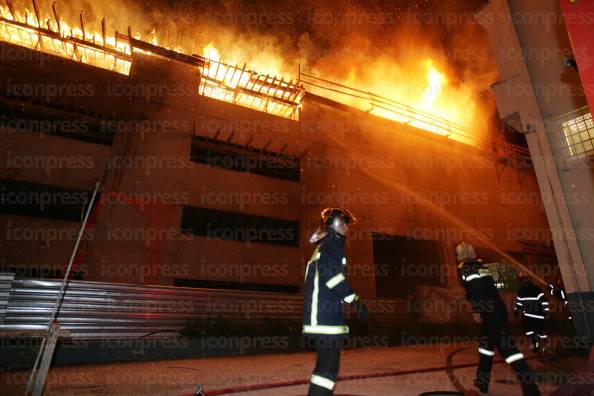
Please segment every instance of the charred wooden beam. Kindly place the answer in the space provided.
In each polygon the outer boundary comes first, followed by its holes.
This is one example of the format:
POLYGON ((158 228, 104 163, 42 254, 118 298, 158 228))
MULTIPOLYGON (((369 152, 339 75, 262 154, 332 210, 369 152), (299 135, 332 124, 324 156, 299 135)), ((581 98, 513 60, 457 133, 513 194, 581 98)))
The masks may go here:
POLYGON ((116 37, 128 41, 131 47, 140 49, 169 59, 199 67, 203 67, 205 64, 205 59, 200 57, 183 54, 178 52, 154 45, 144 41, 128 36, 116 32, 116 37))
POLYGON ((58 29, 58 33, 61 33, 61 21, 59 13, 57 9, 56 1, 52 3, 52 8, 53 12, 57 25, 58 29))
POLYGON ((84 41, 75 37, 72 37, 67 39, 73 42, 80 46, 83 46, 103 52, 109 53, 110 54, 117 58, 128 61, 132 62, 132 57, 126 53, 122 52, 106 47, 104 47, 98 44, 87 41, 84 41))
POLYGON ((101 22, 102 34, 103 43, 103 47, 106 47, 107 40, 106 39, 106 22, 105 17, 104 17, 101 22))
POLYGON ((5 0, 10 13, 14 21, 15 19, 16 21, 16 14, 13 6, 11 1, 9 0, 5 0))
POLYGON ((83 41, 86 41, 86 37, 85 26, 84 12, 82 10, 80 13, 80 22, 82 33, 82 37, 83 41))
POLYGON ((251 147, 251 144, 253 140, 254 136, 255 135, 251 135, 248 139, 246 143, 243 145, 248 149, 252 148, 251 147))
POLYGON ((32 0, 34 10, 39 28, 41 28, 41 19, 38 5, 36 0, 32 0))
POLYGON ((229 143, 233 140, 235 133, 235 131, 231 131, 231 133, 229 137, 227 138, 226 142, 229 143))

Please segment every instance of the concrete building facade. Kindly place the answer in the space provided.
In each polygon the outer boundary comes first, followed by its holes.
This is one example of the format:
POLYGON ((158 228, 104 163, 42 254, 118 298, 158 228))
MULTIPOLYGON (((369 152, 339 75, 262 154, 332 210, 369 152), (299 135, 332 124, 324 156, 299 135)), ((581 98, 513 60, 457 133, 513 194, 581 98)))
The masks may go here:
POLYGON ((0 166, 3 200, 0 206, 0 249, 3 269, 24 276, 56 277, 63 273, 72 250, 83 213, 96 182, 100 182, 101 197, 96 204, 75 263, 74 274, 83 280, 300 293, 304 269, 312 249, 307 239, 317 226, 320 209, 329 206, 346 206, 359 218, 346 245, 352 282, 363 297, 404 298, 421 294, 460 295, 452 247, 462 240, 473 242, 486 262, 509 268, 514 259, 548 279, 556 275, 551 236, 535 173, 528 158, 519 163, 504 153, 487 151, 400 123, 380 118, 307 92, 300 105, 298 119, 290 119, 199 95, 200 75, 196 67, 153 54, 134 53, 128 76, 2 42, 0 48, 6 55, 0 64, 3 116, 0 135, 3 161, 0 166))

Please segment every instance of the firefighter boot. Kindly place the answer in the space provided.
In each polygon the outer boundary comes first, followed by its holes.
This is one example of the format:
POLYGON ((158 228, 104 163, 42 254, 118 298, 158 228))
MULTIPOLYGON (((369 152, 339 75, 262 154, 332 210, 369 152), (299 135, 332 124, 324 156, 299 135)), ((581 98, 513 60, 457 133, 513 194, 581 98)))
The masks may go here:
POLYGON ((537 385, 534 383, 530 383, 532 384, 522 384, 522 395, 525 396, 541 396, 541 394, 539 390, 537 385))
POLYGON ((478 376, 477 379, 474 380, 474 386, 478 391, 481 395, 487 395, 488 393, 489 383, 484 381, 484 378, 483 380, 479 380, 478 376))

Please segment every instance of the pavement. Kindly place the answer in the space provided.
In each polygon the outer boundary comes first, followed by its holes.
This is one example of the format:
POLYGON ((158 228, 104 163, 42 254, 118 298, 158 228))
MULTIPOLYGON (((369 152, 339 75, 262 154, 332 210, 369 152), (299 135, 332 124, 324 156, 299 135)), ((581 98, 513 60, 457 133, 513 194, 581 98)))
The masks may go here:
MULTIPOLYGON (((144 362, 100 364, 52 367, 49 373, 44 395, 127 395, 153 395, 174 396, 191 395, 198 383, 206 390, 218 394, 230 394, 217 392, 223 389, 260 384, 266 384, 308 380, 315 362, 315 353, 294 353, 251 356, 222 357, 144 362)), ((342 353, 340 377, 352 377, 338 382, 335 392, 335 396, 414 395, 430 391, 455 391, 461 388, 471 389, 476 367, 445 370, 446 365, 453 366, 478 363, 477 349, 473 344, 461 345, 438 344, 427 346, 415 346, 346 350, 342 353), (376 378, 352 379, 358 375, 378 374, 376 378), (425 370, 436 367, 436 371, 416 373, 410 371, 425 370)), ((504 363, 494 364, 492 381, 489 396, 512 396, 521 395, 521 391, 510 368, 504 363)), ((0 373, 0 395, 23 395, 29 372, 24 370, 0 373)), ((294 396, 307 394, 307 385, 295 385, 235 393, 239 396, 294 396)), ((549 395, 556 387, 550 384, 539 384, 543 395, 549 395)), ((536 369, 540 364, 538 360, 532 358, 528 363, 536 369)))

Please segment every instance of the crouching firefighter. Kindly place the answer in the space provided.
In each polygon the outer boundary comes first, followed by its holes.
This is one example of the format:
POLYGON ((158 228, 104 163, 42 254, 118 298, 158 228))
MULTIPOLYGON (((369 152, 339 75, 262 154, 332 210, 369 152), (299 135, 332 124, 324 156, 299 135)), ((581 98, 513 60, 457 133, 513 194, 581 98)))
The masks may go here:
POLYGON ((520 285, 516 299, 515 308, 515 313, 522 313, 523 319, 523 329, 526 336, 530 338, 534 346, 534 350, 540 353, 544 352, 547 336, 545 332, 545 316, 549 311, 549 304, 545 295, 539 287, 532 283, 525 273, 519 272, 518 277, 520 285))
POLYGON ((479 345, 479 364, 474 385, 482 393, 488 392, 495 349, 500 353, 516 373, 521 383, 523 396, 540 396, 540 392, 534 381, 534 376, 531 372, 523 355, 515 345, 515 340, 508 334, 506 321, 508 313, 505 305, 495 285, 493 278, 487 268, 477 259, 475 251, 472 245, 463 242, 455 248, 456 257, 459 262, 458 268, 461 282, 465 290, 466 297, 472 306, 474 320, 481 323, 482 330, 479 345))
POLYGON ((341 342, 349 333, 349 329, 346 324, 344 311, 345 303, 350 304, 356 308, 360 320, 367 321, 369 316, 366 306, 361 302, 351 287, 347 279, 347 262, 344 253, 344 245, 349 223, 355 223, 356 219, 348 210, 340 208, 326 208, 321 213, 321 225, 309 240, 317 245, 307 265, 305 276, 303 326, 303 334, 316 349, 317 361, 311 379, 308 396, 332 395, 339 369, 341 342))

